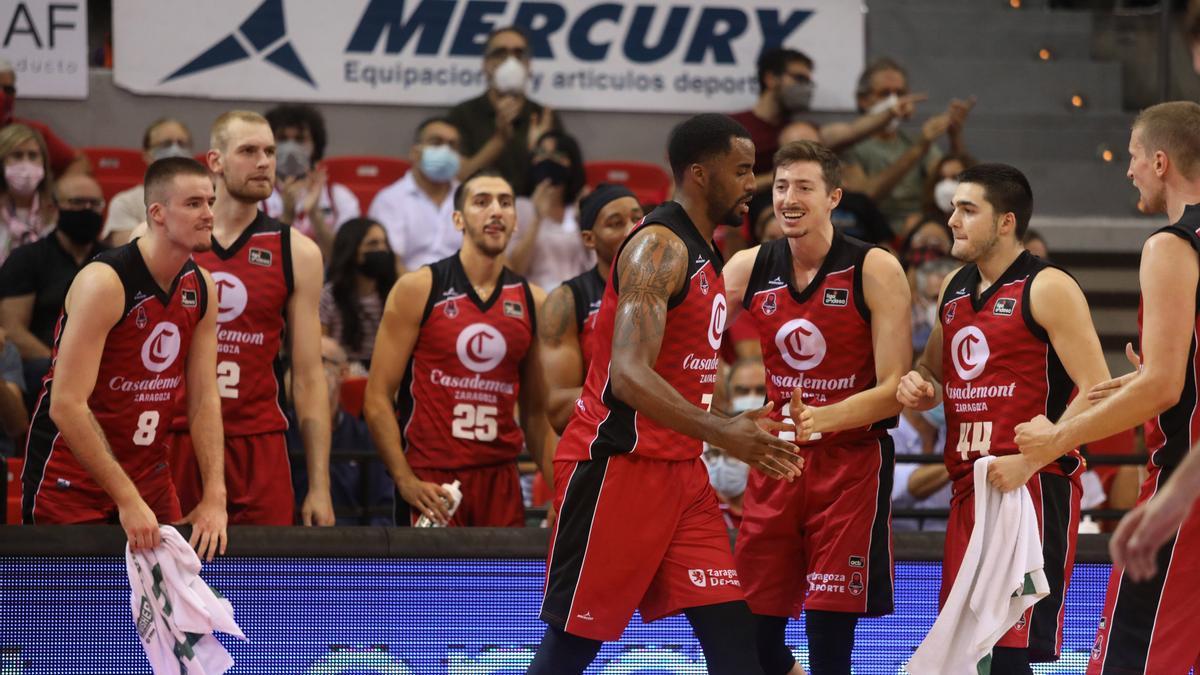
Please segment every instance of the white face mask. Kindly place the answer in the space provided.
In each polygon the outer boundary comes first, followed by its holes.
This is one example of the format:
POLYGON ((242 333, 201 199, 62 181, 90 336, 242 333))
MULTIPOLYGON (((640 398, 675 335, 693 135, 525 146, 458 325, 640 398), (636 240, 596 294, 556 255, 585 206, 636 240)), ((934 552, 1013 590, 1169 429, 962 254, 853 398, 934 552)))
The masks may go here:
MULTIPOLYGON (((868 110, 868 114, 874 114, 890 110, 898 103, 898 96, 893 93, 886 98, 879 101, 868 110)), ((899 117, 893 116, 886 126, 886 130, 890 133, 894 133, 899 129, 900 123, 899 117)))
POLYGON ((729 410, 731 414, 737 415, 748 411, 757 409, 765 405, 763 396, 754 394, 747 394, 749 395, 738 396, 731 399, 729 410))
POLYGON ((706 453, 704 460, 707 467, 710 479, 710 483, 715 491, 723 497, 730 498, 740 496, 745 492, 748 475, 749 467, 746 463, 723 454, 712 454, 706 453))
POLYGON ((953 197, 960 182, 952 178, 944 178, 935 185, 934 192, 934 201, 936 206, 944 212, 948 213, 954 211, 953 201, 953 197))
POLYGON ((498 66, 493 75, 493 84, 496 90, 504 93, 521 94, 525 93, 528 77, 528 72, 522 62, 510 55, 498 66))

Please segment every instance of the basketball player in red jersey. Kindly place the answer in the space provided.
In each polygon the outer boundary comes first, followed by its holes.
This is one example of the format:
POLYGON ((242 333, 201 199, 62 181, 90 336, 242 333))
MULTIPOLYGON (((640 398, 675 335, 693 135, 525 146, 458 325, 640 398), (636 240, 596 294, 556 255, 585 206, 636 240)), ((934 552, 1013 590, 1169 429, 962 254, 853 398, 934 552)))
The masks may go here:
POLYGON ((1145 423, 1145 439, 1150 458, 1138 505, 1123 521, 1112 541, 1114 561, 1103 614, 1089 663, 1088 674, 1185 673, 1192 667, 1200 668, 1200 650, 1193 615, 1200 602, 1200 513, 1191 505, 1196 496, 1196 451, 1189 450, 1200 440, 1200 423, 1197 374, 1200 364, 1196 332, 1200 327, 1197 287, 1200 273, 1200 104, 1180 101, 1160 104, 1142 111, 1132 126, 1128 175, 1139 192, 1144 209, 1152 213, 1165 212, 1172 224, 1152 234, 1143 247, 1140 270, 1141 304, 1139 312, 1140 371, 1094 390, 1092 398, 1108 397, 1080 416, 1054 424, 1040 416, 1019 427, 1017 440, 1028 457, 1041 457, 1145 423), (1131 530, 1146 538, 1131 538, 1131 530))
POLYGON ((643 216, 643 211, 634 194, 624 186, 616 184, 600 184, 582 201, 580 207, 579 224, 584 245, 595 251, 597 263, 594 268, 565 282, 548 294, 545 305, 540 314, 539 330, 545 371, 548 384, 548 408, 550 424, 557 434, 563 431, 579 397, 591 357, 591 341, 597 315, 616 251, 630 230, 643 216))
POLYGON ((121 522, 132 549, 154 548, 159 542, 158 524, 178 522, 182 514, 168 468, 165 433, 177 393, 187 384, 187 416, 203 479, 203 496, 183 521, 193 523, 191 542, 203 558, 226 550, 225 485, 222 470, 222 430, 215 378, 216 340, 216 309, 214 281, 190 259, 191 254, 209 249, 212 220, 213 189, 205 168, 190 158, 169 158, 152 163, 145 176, 148 231, 145 235, 122 247, 106 251, 81 270, 66 297, 56 334, 53 364, 43 383, 29 435, 24 473, 24 520, 28 524, 121 522))
POLYGON ((671 133, 668 152, 677 187, 674 198, 649 213, 621 246, 596 321, 591 360, 582 395, 558 445, 555 460, 555 505, 559 515, 549 555, 541 617, 549 626, 529 671, 536 675, 582 673, 606 640, 618 639, 636 608, 646 621, 685 612, 704 651, 710 674, 761 674, 755 651, 753 622, 743 598, 722 517, 701 456, 705 441, 777 477, 795 478, 801 467, 793 445, 766 430, 794 430, 794 426, 766 420, 771 404, 729 419, 708 413, 717 374, 718 355, 728 312, 721 272, 722 262, 711 241, 717 225, 739 225, 754 191, 754 147, 745 128, 725 115, 703 114, 681 123, 671 133))
MULTIPOLYGON (((267 121, 254 112, 232 111, 221 115, 213 125, 207 159, 217 185, 211 250, 196 255, 196 262, 211 272, 218 292, 218 356, 216 369, 225 433, 225 467, 230 522, 235 524, 286 525, 294 524, 294 498, 285 438, 287 422, 280 405, 279 354, 286 325, 291 366, 291 390, 306 451, 309 486, 300 514, 305 525, 334 525, 329 486, 330 415, 320 347, 318 304, 323 279, 321 254, 316 244, 257 210, 260 203, 270 195, 275 179, 275 143, 267 121)), ((188 435, 175 433, 172 440, 173 468, 183 507, 199 499, 196 462, 188 435)), ((179 432, 181 419, 177 417, 173 429, 179 432)))
POLYGON ((736 253, 723 273, 731 307, 744 307, 758 332, 766 370, 767 398, 777 406, 771 415, 781 420, 794 393, 812 413, 814 439, 797 438, 806 469, 803 478, 791 483, 771 480, 759 472, 750 472, 735 558, 750 609, 757 615, 760 664, 767 675, 802 672, 783 639, 787 620, 805 609, 811 673, 850 673, 855 626, 859 616, 881 616, 893 610, 890 502, 895 450, 888 432, 901 408, 894 395, 900 379, 912 364, 910 295, 902 267, 892 254, 837 232, 829 216, 841 198, 839 159, 828 149, 811 141, 787 144, 776 153, 772 204, 785 238, 736 253))
POLYGON ((1109 377, 1084 294, 1071 276, 1025 251, 1021 242, 1031 216, 1033 196, 1026 177, 1014 167, 986 163, 963 172, 953 202, 955 208, 949 222, 954 236, 952 255, 968 263, 947 278, 942 287, 939 317, 917 368, 904 376, 896 394, 902 404, 923 411, 944 401, 946 422, 945 461, 954 485, 943 563, 941 597, 944 603, 963 557, 974 525, 973 462, 985 455, 998 456, 989 468, 988 483, 1004 492, 1027 486, 1038 516, 1049 595, 1030 608, 998 642, 993 652, 992 673, 1030 673, 1030 662, 1056 661, 1061 650, 1064 597, 1073 566, 1080 508, 1082 461, 1073 445, 1054 455, 1035 458, 1018 452, 1013 427, 1036 414, 1066 420, 1089 406, 1087 396, 1071 396, 1073 386, 1083 393, 1109 377))
POLYGON ((504 253, 517 224, 512 186, 497 173, 485 170, 463 181, 454 193, 454 223, 463 234, 463 245, 457 254, 402 276, 386 301, 364 399, 365 420, 397 486, 396 524, 413 524, 422 514, 441 524, 457 526, 524 526, 524 511, 516 460, 524 445, 544 472, 549 471, 549 458, 544 456, 543 444, 549 433, 545 416, 545 389, 535 327, 544 292, 504 266, 504 253), (440 485, 457 480, 461 483, 462 500, 452 519, 443 501, 449 496, 440 485))

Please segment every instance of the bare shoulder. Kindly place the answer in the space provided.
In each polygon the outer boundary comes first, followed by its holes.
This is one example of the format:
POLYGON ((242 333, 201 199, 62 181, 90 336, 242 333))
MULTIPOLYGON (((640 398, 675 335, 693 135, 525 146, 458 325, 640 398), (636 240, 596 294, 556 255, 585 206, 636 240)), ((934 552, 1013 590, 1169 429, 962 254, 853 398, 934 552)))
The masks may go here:
POLYGON ((681 238, 665 226, 651 225, 642 228, 633 234, 622 250, 617 267, 619 282, 619 294, 623 295, 630 291, 651 292, 656 295, 671 295, 681 288, 686 275, 688 256, 687 247, 681 238))
MULTIPOLYGON (((529 286, 534 302, 537 307, 542 307, 545 303, 548 297, 546 291, 537 284, 530 283, 529 286)), ((564 288, 560 284, 560 288, 564 288)))
POLYGON ((904 276, 904 270, 898 258, 887 250, 877 247, 868 250, 863 260, 863 273, 884 280, 894 279, 898 276, 904 276))
POLYGON ((322 268, 322 255, 318 246, 313 240, 306 236, 301 235, 297 232, 293 231, 292 236, 290 237, 293 262, 297 267, 304 266, 305 270, 311 265, 315 265, 319 268, 322 268))

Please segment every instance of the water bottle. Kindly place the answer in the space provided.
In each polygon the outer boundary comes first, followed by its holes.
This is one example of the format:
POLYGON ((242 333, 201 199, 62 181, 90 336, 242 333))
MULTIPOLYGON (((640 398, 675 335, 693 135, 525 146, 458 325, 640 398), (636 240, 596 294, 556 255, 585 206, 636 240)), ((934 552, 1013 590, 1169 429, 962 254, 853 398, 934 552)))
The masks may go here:
MULTIPOLYGON (((462 498, 462 494, 460 488, 460 481, 456 480, 449 484, 444 483, 440 486, 450 494, 450 500, 443 498, 443 502, 446 506, 450 517, 453 516, 461 502, 462 498)), ((415 527, 442 527, 442 525, 423 514, 416 521, 415 527)))

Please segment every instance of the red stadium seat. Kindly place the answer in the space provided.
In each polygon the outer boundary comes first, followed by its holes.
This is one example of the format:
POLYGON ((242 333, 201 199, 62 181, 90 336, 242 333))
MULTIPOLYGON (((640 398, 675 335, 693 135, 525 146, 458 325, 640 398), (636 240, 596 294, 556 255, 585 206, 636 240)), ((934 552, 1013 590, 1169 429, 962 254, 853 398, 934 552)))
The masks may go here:
POLYGON ((355 417, 361 417, 363 409, 365 393, 365 389, 367 381, 367 377, 349 377, 343 380, 340 393, 341 405, 345 411, 355 417))
POLYGON ((110 147, 89 147, 81 149, 91 162, 94 177, 100 185, 105 199, 109 202, 117 193, 142 183, 147 165, 140 150, 110 147))
POLYGON ((371 202, 377 192, 403 177, 410 168, 410 162, 399 158, 375 156, 344 156, 325 158, 320 164, 325 168, 330 183, 340 183, 350 189, 358 199, 363 213, 367 212, 371 202))
POLYGON ((588 185, 593 186, 604 182, 624 184, 632 190, 643 206, 650 206, 659 204, 669 199, 673 181, 670 174, 658 165, 644 162, 620 161, 585 161, 585 169, 588 185))

